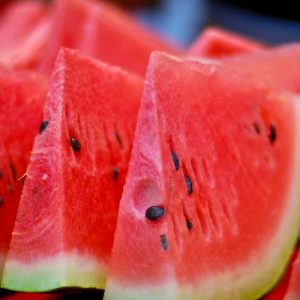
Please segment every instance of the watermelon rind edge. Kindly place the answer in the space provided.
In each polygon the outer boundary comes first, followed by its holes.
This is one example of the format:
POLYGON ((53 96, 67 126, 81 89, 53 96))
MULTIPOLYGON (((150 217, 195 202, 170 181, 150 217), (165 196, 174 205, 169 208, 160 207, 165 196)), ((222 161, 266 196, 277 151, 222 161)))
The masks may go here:
POLYGON ((13 286, 13 290, 18 291, 34 292, 38 291, 42 292, 52 290, 63 287, 72 287, 91 288, 104 289, 107 270, 106 264, 100 264, 98 260, 87 255, 82 255, 75 251, 71 253, 66 253, 40 260, 30 264, 25 264, 15 261, 10 261, 6 264, 3 275, 2 287, 10 290, 13 286))

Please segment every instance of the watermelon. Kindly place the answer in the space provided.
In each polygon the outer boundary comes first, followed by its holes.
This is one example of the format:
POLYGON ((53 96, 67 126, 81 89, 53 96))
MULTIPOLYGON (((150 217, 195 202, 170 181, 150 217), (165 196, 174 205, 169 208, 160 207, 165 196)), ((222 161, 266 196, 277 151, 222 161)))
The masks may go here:
POLYGON ((257 299, 268 291, 276 282, 285 268, 298 236, 300 224, 300 200, 298 186, 300 171, 299 145, 300 141, 299 100, 294 96, 248 79, 226 67, 200 64, 194 61, 186 61, 161 53, 153 53, 148 69, 126 183, 121 201, 105 295, 105 300, 154 299, 182 299, 257 299))
POLYGON ((10 247, 3 274, 2 287, 13 290, 32 291, 43 291, 68 286, 75 287, 104 288, 107 267, 111 251, 119 203, 127 170, 135 124, 139 107, 143 84, 141 79, 122 70, 80 55, 77 51, 62 49, 59 54, 51 82, 49 95, 45 105, 42 133, 36 138, 19 207, 10 247))
POLYGON ((51 24, 50 15, 46 6, 42 2, 34 1, 27 1, 23 0, 11 3, 0 15, 0 65, 2 65, 17 68, 36 68, 39 61, 39 55, 45 44, 51 24))
POLYGON ((191 46, 188 52, 191 55, 209 57, 224 57, 237 55, 246 52, 255 52, 264 48, 263 45, 255 41, 232 32, 215 27, 209 27, 204 30, 191 46))
POLYGON ((270 85, 282 89, 297 93, 300 93, 300 81, 299 79, 300 65, 296 62, 300 60, 300 44, 292 44, 287 45, 271 48, 273 49, 264 50, 254 53, 246 53, 233 57, 224 58, 216 60, 217 59, 209 59, 197 57, 188 57, 189 60, 203 63, 216 65, 230 68, 233 72, 241 74, 246 77, 251 81, 254 80, 261 85, 270 85))
POLYGON ((55 9, 54 24, 49 39, 49 47, 42 58, 41 69, 47 72, 51 71, 58 51, 60 47, 66 47, 80 50, 82 53, 115 65, 118 65, 134 73, 144 76, 150 55, 153 50, 158 49, 170 52, 178 51, 141 26, 132 18, 120 10, 111 5, 100 1, 86 0, 55 0, 55 9), (74 24, 76 24, 76 31, 74 31, 74 24))
POLYGON ((284 276, 274 290, 265 297, 264 296, 264 300, 296 300, 300 299, 300 248, 298 248, 293 255, 288 269, 284 276))
POLYGON ((230 58, 223 58, 220 63, 232 68, 232 71, 242 73, 250 80, 256 80, 261 84, 265 84, 286 89, 300 94, 300 81, 298 75, 300 71, 300 64, 296 62, 300 61, 300 44, 291 44, 273 48, 269 50, 264 50, 257 53, 251 53, 243 54, 230 58))
POLYGON ((0 69, 0 130, 1 134, 0 139, 0 218, 1 222, 0 239, 0 281, 2 273, 4 260, 7 252, 14 224, 23 182, 23 175, 25 174, 35 136, 38 132, 39 125, 42 119, 42 109, 46 92, 46 86, 43 82, 43 79, 33 74, 24 72, 16 72, 0 69))

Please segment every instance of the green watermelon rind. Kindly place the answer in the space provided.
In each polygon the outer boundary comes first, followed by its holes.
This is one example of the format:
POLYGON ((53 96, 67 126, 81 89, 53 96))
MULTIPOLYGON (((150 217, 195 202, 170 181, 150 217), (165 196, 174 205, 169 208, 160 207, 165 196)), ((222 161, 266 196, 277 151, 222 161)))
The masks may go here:
POLYGON ((5 267, 1 287, 11 289, 12 286, 15 291, 24 291, 29 292, 54 290, 63 286, 73 287, 92 288, 103 289, 105 285, 107 269, 106 264, 102 264, 88 255, 81 255, 77 252, 62 254, 52 257, 30 264, 25 264, 15 261, 7 261, 5 267))
POLYGON ((293 252, 296 242, 300 232, 300 185, 298 184, 300 181, 300 98, 295 99, 296 106, 295 153, 295 166, 293 179, 287 197, 287 202, 286 212, 282 216, 282 221, 277 233, 268 244, 265 249, 261 249, 261 258, 248 263, 245 267, 245 269, 241 268, 240 276, 235 273, 233 278, 232 273, 222 274, 213 277, 210 282, 203 283, 199 284, 197 289, 191 287, 181 287, 172 282, 161 285, 149 286, 127 286, 116 281, 112 278, 108 278, 104 300, 130 300, 134 299, 145 300, 207 300, 211 299, 234 300, 241 300, 239 299, 251 300, 259 298, 269 291, 278 282, 288 263, 290 257, 293 252), (266 256, 262 253, 270 253, 266 256))

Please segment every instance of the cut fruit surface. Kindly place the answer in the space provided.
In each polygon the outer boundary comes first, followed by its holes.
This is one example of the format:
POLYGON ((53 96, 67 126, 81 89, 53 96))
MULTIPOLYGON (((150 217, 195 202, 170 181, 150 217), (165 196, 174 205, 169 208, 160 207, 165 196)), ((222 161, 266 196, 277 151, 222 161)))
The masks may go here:
POLYGON ((138 299, 190 299, 257 299, 269 290, 281 276, 296 243, 300 220, 300 201, 298 188, 300 164, 299 152, 300 130, 299 100, 295 97, 251 81, 239 74, 222 67, 181 60, 161 53, 153 53, 149 65, 128 174, 121 202, 105 296, 105 300, 138 299))
POLYGON ((300 80, 298 75, 300 71, 300 65, 298 62, 300 59, 300 44, 292 44, 261 51, 258 53, 246 53, 235 57, 222 59, 220 63, 232 68, 233 72, 238 72, 249 79, 250 81, 255 80, 258 84, 265 85, 269 85, 273 87, 288 90, 300 94, 300 80))
POLYGON ((34 137, 38 134, 38 128, 42 119, 42 114, 43 104, 46 97, 46 86, 43 82, 43 79, 33 74, 22 72, 16 72, 0 69, 0 173, 0 264, 0 281, 1 281, 3 266, 11 237, 24 178, 32 147, 34 141, 34 137))
POLYGON ((55 0, 55 9, 54 26, 49 41, 49 45, 51 45, 42 60, 42 69, 48 72, 51 71, 58 51, 62 47, 74 48, 80 50, 82 53, 115 65, 117 65, 137 74, 144 76, 151 52, 155 50, 161 50, 173 53, 178 51, 172 47, 149 31, 144 28, 133 19, 119 9, 104 2, 91 0, 55 0), (76 30, 74 30, 74 24, 76 24, 76 30))
POLYGON ((4 270, 2 286, 11 290, 42 291, 68 286, 104 288, 106 271, 112 245, 119 202, 127 170, 133 135, 143 85, 142 80, 118 68, 112 67, 82 56, 76 51, 62 49, 59 55, 52 78, 49 95, 44 109, 44 121, 40 135, 36 139, 29 166, 8 256, 4 270))
POLYGON ((199 56, 220 58, 221 57, 231 56, 246 52, 252 52, 260 50, 266 47, 253 40, 248 39, 235 33, 230 32, 219 28, 213 27, 209 27, 205 29, 191 46, 189 50, 189 54, 199 56))
POLYGON ((50 19, 50 15, 47 6, 37 1, 30 1, 23 0, 19 1, 15 1, 6 7, 4 11, 0 13, 0 64, 6 66, 17 68, 36 68, 39 61, 39 57, 48 37, 51 22, 50 19))
POLYGON ((296 62, 300 60, 300 44, 292 44, 260 51, 256 53, 247 53, 238 55, 238 56, 219 59, 215 60, 199 58, 187 58, 190 60, 200 62, 204 64, 209 64, 226 67, 237 73, 251 81, 255 81, 262 86, 272 86, 270 87, 286 90, 299 94, 300 92, 300 78, 299 80, 300 65, 296 62))

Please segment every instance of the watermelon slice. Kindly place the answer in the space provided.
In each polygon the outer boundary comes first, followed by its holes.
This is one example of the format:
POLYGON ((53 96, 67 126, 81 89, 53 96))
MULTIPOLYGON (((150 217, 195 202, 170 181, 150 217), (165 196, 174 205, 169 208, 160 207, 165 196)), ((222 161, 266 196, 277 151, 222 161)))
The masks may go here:
POLYGON ((44 46, 48 37, 51 22, 49 13, 47 7, 40 2, 36 1, 16 1, 9 5, 0 16, 0 64, 6 66, 17 68, 36 68, 39 61, 39 55, 44 46))
POLYGON ((4 260, 7 252, 14 224, 23 183, 22 176, 25 174, 34 139, 38 132, 38 128, 42 118, 42 109, 46 92, 46 86, 43 82, 43 79, 31 74, 23 72, 13 72, 2 69, 0 71, 0 130, 1 134, 0 139, 0 218, 1 222, 0 239, 0 281, 2 273, 4 260))
POLYGON ((188 52, 191 55, 209 57, 220 57, 233 56, 241 53, 248 52, 254 52, 263 49, 264 47, 263 45, 255 41, 248 38, 243 37, 235 33, 215 27, 209 27, 205 29, 191 46, 188 52))
POLYGON ((106 300, 139 299, 190 299, 257 299, 272 287, 283 271, 292 252, 299 232, 300 218, 300 200, 298 186, 300 171, 299 145, 300 141, 300 107, 297 98, 250 81, 238 73, 234 73, 229 69, 182 60, 156 52, 150 61, 128 174, 121 202, 105 297, 106 300))
POLYGON ((111 251, 119 203, 127 170, 133 135, 143 84, 142 80, 118 68, 112 67, 82 56, 78 52, 64 49, 60 52, 53 75, 48 99, 45 106, 43 130, 35 142, 19 207, 11 244, 3 275, 2 286, 8 289, 28 291, 43 291, 68 286, 104 288, 107 266, 111 251))
POLYGON ((264 300, 299 300, 300 298, 300 248, 298 248, 295 252, 292 258, 288 269, 286 273, 280 282, 273 291, 264 298, 264 300))
POLYGON ((120 10, 111 5, 99 1, 87 0, 56 0, 55 5, 56 12, 53 29, 49 41, 49 48, 42 60, 42 70, 51 71, 58 51, 60 47, 66 47, 80 50, 82 53, 115 65, 118 65, 137 74, 144 76, 150 55, 153 50, 162 50, 170 52, 178 51, 166 43, 147 30, 143 28, 132 18, 120 10), (74 32, 74 24, 76 24, 76 29, 74 32))

